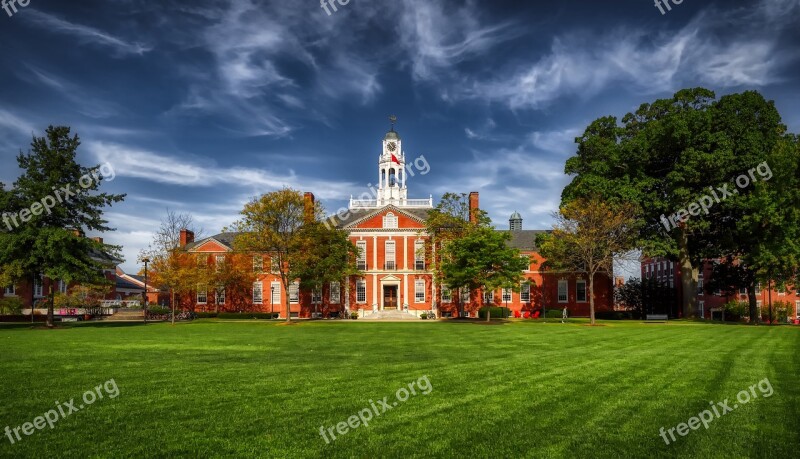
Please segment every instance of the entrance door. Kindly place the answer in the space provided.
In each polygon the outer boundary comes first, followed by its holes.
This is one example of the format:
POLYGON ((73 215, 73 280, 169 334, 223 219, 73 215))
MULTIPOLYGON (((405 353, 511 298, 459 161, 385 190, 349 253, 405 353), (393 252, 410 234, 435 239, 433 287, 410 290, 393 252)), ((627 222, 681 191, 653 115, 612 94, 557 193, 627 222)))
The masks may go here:
POLYGON ((388 310, 391 309, 398 309, 398 286, 384 286, 384 309, 388 310))

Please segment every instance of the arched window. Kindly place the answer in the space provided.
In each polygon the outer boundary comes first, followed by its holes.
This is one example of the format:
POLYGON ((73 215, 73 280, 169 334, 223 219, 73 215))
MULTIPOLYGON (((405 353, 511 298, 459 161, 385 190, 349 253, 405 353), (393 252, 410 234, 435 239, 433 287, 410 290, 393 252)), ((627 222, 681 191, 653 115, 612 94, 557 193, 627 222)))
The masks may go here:
POLYGON ((389 186, 395 186, 397 182, 396 170, 393 168, 389 170, 389 186))

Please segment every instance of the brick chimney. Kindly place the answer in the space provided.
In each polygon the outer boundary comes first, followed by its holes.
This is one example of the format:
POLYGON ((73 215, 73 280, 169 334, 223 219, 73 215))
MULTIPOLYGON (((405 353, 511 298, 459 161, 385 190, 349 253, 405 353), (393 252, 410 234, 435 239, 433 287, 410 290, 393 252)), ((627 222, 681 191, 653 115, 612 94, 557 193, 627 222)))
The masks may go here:
POLYGON ((103 238, 101 237, 92 237, 91 239, 98 243, 103 244, 104 242, 103 238))
POLYGON ((194 241, 194 234, 193 232, 188 230, 189 229, 181 229, 180 234, 180 239, 179 246, 182 248, 186 246, 187 244, 195 242, 194 241))
POLYGON ((304 219, 307 224, 314 221, 316 216, 315 213, 315 197, 313 193, 309 192, 304 192, 304 219))
POLYGON ((477 223, 478 212, 479 208, 479 192, 471 192, 469 195, 469 214, 470 222, 474 224, 477 223))

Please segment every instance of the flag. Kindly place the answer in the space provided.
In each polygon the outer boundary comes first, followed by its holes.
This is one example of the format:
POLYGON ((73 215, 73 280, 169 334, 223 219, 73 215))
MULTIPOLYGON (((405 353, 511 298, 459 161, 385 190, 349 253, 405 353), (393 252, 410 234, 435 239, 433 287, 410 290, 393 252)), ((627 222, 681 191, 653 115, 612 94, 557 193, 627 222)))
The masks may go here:
POLYGON ((391 154, 391 158, 393 162, 397 163, 398 165, 402 164, 400 162, 394 154, 391 154))

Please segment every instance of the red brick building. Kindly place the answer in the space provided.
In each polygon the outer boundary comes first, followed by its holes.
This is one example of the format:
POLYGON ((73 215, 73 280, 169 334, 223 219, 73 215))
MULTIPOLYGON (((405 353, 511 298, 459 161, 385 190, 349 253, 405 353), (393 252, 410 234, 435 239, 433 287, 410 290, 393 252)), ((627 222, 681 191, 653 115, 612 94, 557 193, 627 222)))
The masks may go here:
MULTIPOLYGON (((507 306, 513 311, 535 311, 545 307, 553 309, 567 308, 572 316, 589 316, 588 278, 584 273, 546 272, 541 269, 543 260, 536 248, 536 236, 543 231, 523 230, 521 216, 515 213, 510 220, 511 245, 531 259, 530 268, 524 272, 526 280, 518 292, 502 289, 492 292, 478 291, 468 292, 437 285, 424 256, 425 220, 433 205, 433 198, 408 199, 407 177, 415 175, 418 162, 407 163, 399 134, 392 129, 382 140, 382 152, 378 159, 378 185, 359 199, 351 198, 348 209, 343 209, 328 220, 329 224, 348 232, 352 241, 359 249, 358 267, 364 274, 342 283, 330 283, 321 292, 303 293, 296 284, 285 291, 278 275, 269 272, 270 261, 268 255, 254 257, 254 268, 260 273, 252 291, 252 310, 284 313, 284 302, 288 294, 293 317, 308 317, 318 312, 324 317, 344 311, 359 311, 360 315, 379 315, 386 311, 417 316, 427 311, 435 311, 438 316, 451 316, 461 310, 474 317, 483 305, 507 306)), ((191 232, 183 231, 180 245, 191 253, 205 254, 212 259, 232 253, 234 233, 223 233, 196 242, 191 232)), ((233 310, 223 288, 199 291, 189 306, 196 310, 233 310)), ((598 275, 595 281, 595 302, 597 310, 611 310, 613 302, 613 284, 610 276, 598 275)), ((479 205, 479 194, 473 191, 470 195, 470 208, 477 209, 479 205)), ((306 193, 307 203, 313 204, 313 194, 306 193)))
MULTIPOLYGON (((749 301, 748 290, 743 288, 733 295, 725 295, 720 291, 706 293, 705 285, 712 277, 714 264, 723 260, 706 260, 698 274, 697 295, 697 307, 695 314, 700 318, 722 320, 722 313, 725 304, 731 301, 749 301)), ((679 317, 682 313, 680 306, 680 298, 682 298, 681 268, 677 263, 661 258, 651 258, 643 260, 641 268, 642 279, 655 279, 671 288, 675 288, 676 296, 675 315, 679 317)), ((778 301, 787 302, 794 307, 791 319, 800 319, 800 295, 797 287, 789 289, 780 290, 773 287, 771 291, 764 288, 759 284, 755 293, 761 317, 766 319, 768 315, 768 309, 770 294, 773 304, 778 301)))

